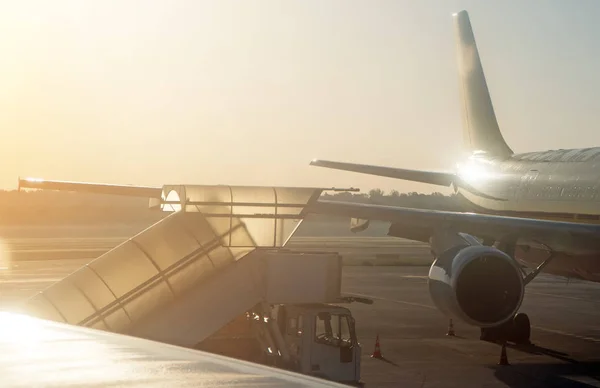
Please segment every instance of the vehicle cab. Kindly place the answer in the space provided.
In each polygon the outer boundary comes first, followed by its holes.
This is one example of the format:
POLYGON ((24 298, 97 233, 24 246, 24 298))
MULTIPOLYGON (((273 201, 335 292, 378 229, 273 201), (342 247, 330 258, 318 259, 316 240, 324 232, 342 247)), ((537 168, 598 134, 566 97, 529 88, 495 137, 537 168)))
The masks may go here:
POLYGON ((358 382, 360 378, 360 366, 361 348, 355 333, 355 322, 349 309, 337 305, 319 304, 301 304, 299 305, 283 305, 278 307, 277 320, 290 354, 290 358, 296 370, 302 373, 316 376, 339 382, 358 382))

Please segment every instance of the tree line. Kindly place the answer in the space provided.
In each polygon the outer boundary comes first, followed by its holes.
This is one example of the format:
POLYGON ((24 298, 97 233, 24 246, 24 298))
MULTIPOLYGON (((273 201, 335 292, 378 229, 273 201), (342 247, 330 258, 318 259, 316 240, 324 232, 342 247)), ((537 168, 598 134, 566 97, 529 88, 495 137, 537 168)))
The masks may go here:
MULTIPOLYGON (((37 190, 27 191, 14 191, 0 191, 0 225, 38 225, 71 224, 123 223, 140 222, 154 222, 164 217, 165 213, 148 209, 148 199, 143 198, 94 194, 37 190)), ((342 192, 322 194, 322 199, 343 201, 440 210, 462 210, 455 195, 446 196, 440 193, 424 194, 415 192, 401 193, 395 190, 386 193, 380 189, 374 189, 366 193, 342 192)))
POLYGON ((337 200, 349 202, 377 204, 382 205, 416 208, 455 211, 462 211, 457 195, 444 195, 438 192, 430 194, 424 194, 415 192, 403 193, 393 190, 386 194, 382 189, 372 189, 367 193, 339 192, 334 194, 324 193, 322 197, 328 200, 337 200))

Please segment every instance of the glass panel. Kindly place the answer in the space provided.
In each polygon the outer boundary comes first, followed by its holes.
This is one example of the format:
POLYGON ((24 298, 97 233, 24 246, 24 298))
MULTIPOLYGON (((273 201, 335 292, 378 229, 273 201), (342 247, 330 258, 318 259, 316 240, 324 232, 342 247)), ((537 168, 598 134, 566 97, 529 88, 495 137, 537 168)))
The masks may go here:
POLYGON ((341 346, 348 347, 352 346, 352 341, 350 329, 350 325, 348 320, 348 316, 342 315, 344 316, 340 316, 340 342, 341 346))
POLYGON ((96 310, 100 310, 115 302, 115 298, 111 291, 107 287, 105 283, 87 266, 82 268, 73 276, 71 276, 71 282, 84 292, 87 297, 93 305, 96 310))
POLYGON ((31 314, 35 314, 36 317, 43 319, 51 320, 61 322, 67 322, 61 316, 55 307, 43 297, 39 297, 40 293, 39 295, 28 301, 26 308, 24 312, 31 314))
POLYGON ((321 313, 317 316, 315 338, 316 342, 338 347, 342 346, 349 347, 352 345, 352 339, 350 325, 347 315, 332 314, 328 313, 321 313))
POLYGON ((334 337, 332 327, 332 318, 331 314, 327 313, 321 313, 316 317, 315 334, 315 342, 329 345, 333 344, 334 337))
POLYGON ((185 196, 190 203, 199 202, 203 204, 190 205, 186 207, 186 211, 193 212, 202 212, 206 214, 231 214, 231 207, 232 197, 231 188, 228 186, 204 186, 186 185, 184 190, 185 196))
MULTIPOLYGON (((126 331, 130 325, 192 287, 198 281, 249 253, 256 247, 281 247, 298 225, 298 221, 275 218, 284 215, 297 217, 309 201, 317 199, 322 190, 311 188, 290 188, 168 185, 163 187, 163 198, 197 202, 193 205, 186 205, 185 212, 177 211, 92 262, 86 267, 48 288, 28 302, 26 308, 34 314, 58 320, 63 320, 50 302, 72 323, 85 322, 97 327, 107 327, 116 332, 126 331), (232 211, 253 214, 254 218, 244 214, 232 215, 232 211)), ((332 344, 343 336, 338 315, 333 322, 330 314, 321 317, 321 324, 328 340, 332 344)), ((170 208, 183 205, 180 201, 170 208)))
POLYGON ((162 207, 163 211, 168 211, 173 212, 181 210, 182 207, 180 203, 180 198, 179 193, 175 190, 171 190, 167 191, 163 191, 163 199, 169 203, 166 204, 162 207), (179 203, 174 203, 174 202, 178 202, 179 203))
POLYGON ((275 204, 276 206, 275 191, 273 187, 231 187, 233 198, 233 202, 236 204, 257 204, 255 205, 233 205, 233 215, 254 215, 263 214, 273 216, 275 213, 275 204))
POLYGON ((232 234, 231 245, 234 246, 248 246, 271 247, 277 247, 277 241, 275 238, 275 220, 272 218, 243 218, 240 220, 244 223, 245 228, 239 230, 232 234))
POLYGON ((316 198, 320 195, 321 191, 310 188, 286 188, 278 187, 276 189, 278 205, 297 205, 292 207, 284 206, 279 206, 277 209, 277 214, 282 215, 291 215, 295 216, 300 214, 304 208, 309 202, 312 197, 316 198))
POLYGON ((46 292, 46 297, 60 312, 64 316, 68 323, 77 324, 90 315, 94 314, 95 310, 89 301, 81 291, 68 282, 60 282, 46 292))
POLYGON ((192 234, 187 232, 183 220, 187 214, 183 214, 183 217, 169 217, 151 229, 133 238, 133 241, 140 245, 144 251, 159 268, 160 270, 164 270, 173 265, 182 258, 199 250, 201 246, 192 234))
POLYGON ((144 282, 157 275, 158 271, 139 248, 130 242, 126 243, 102 256, 102 260, 95 260, 88 265, 108 286, 113 293, 119 298, 144 282))
MULTIPOLYGON (((176 294, 185 292, 199 280, 208 276, 221 267, 232 263, 235 259, 229 248, 221 246, 212 229, 199 212, 194 214, 177 212, 170 215, 132 239, 125 242, 64 279, 48 288, 27 302, 26 308, 29 313, 46 318, 63 321, 58 312, 62 313, 70 323, 81 323, 97 327, 109 327, 111 331, 120 332, 126 331, 131 322, 142 318, 162 305, 171 301, 176 294), (168 271, 161 274, 156 266, 168 271), (56 310, 49 302, 55 304, 56 310)), ((235 253, 241 255, 250 251, 246 249, 235 253)))

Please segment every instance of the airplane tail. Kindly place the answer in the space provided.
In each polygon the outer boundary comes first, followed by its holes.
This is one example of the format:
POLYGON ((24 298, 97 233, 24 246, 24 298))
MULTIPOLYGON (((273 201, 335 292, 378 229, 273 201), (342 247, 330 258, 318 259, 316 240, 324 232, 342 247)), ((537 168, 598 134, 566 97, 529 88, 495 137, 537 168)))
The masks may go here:
POLYGON ((493 107, 469 18, 467 11, 463 10, 453 15, 455 28, 462 109, 464 141, 467 150, 471 152, 484 152, 492 156, 507 157, 514 153, 506 143, 499 128, 493 107))
MULTIPOLYGON (((476 153, 480 152, 493 157, 508 158, 514 153, 506 143, 499 129, 475 41, 469 17, 466 11, 461 11, 453 15, 455 28, 463 117, 464 144, 469 152, 476 153)), ((449 186, 456 182, 458 178, 454 173, 446 172, 413 170, 389 167, 314 159, 310 165, 355 172, 444 186, 449 186)), ((360 230, 362 223, 358 222, 352 227, 360 230)))

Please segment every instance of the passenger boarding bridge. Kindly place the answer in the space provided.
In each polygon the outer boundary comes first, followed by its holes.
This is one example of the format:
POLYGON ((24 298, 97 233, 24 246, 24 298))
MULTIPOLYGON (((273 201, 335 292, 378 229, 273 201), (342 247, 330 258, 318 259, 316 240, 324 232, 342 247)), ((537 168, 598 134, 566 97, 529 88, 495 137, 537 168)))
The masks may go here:
MULTIPOLYGON (((260 304, 299 303, 329 303, 341 300, 341 257, 334 253, 300 253, 285 249, 286 244, 304 218, 303 208, 316 201, 325 189, 306 188, 172 185, 163 187, 161 199, 151 200, 151 206, 171 214, 33 297, 22 307, 26 313, 40 318, 136 336, 187 347, 193 347, 245 312, 260 304)), ((267 342, 284 353, 276 330, 271 330, 266 323, 267 342)))

